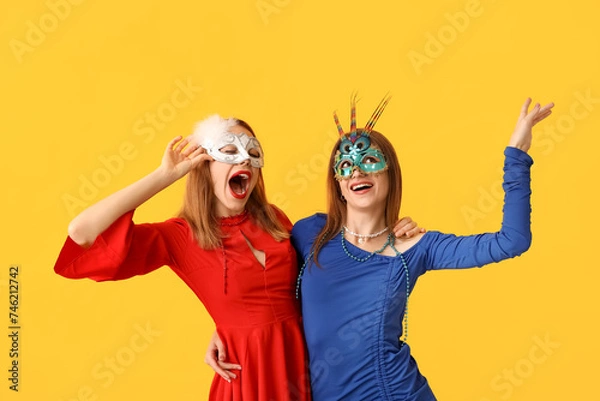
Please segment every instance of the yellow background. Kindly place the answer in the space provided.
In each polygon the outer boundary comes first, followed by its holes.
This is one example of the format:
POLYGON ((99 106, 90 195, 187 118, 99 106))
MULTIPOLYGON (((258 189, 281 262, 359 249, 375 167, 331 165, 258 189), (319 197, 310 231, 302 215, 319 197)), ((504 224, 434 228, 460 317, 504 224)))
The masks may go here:
MULTIPOLYGON (((522 257, 478 270, 435 272, 422 277, 410 301, 410 340, 416 360, 440 400, 481 401, 598 399, 597 376, 600 354, 597 325, 598 287, 598 194, 600 106, 600 28, 596 1, 567 2, 490 0, 403 2, 376 0, 366 2, 293 0, 185 1, 24 1, 0 5, 2 232, 0 263, 0 323, 8 328, 8 267, 20 264, 20 392, 8 391, 9 337, 0 335, 1 400, 205 400, 212 375, 202 360, 213 325, 197 298, 167 267, 144 277, 117 283, 66 280, 54 274, 52 266, 65 238, 68 221, 82 208, 145 175, 158 165, 166 143, 177 134, 188 135, 196 121, 213 112, 246 118, 256 130, 267 155, 265 173, 269 198, 283 208, 294 221, 324 208, 324 159, 336 134, 330 113, 337 108, 346 127, 350 93, 360 91, 359 124, 363 124, 387 90, 395 96, 377 126, 396 144, 404 174, 403 215, 409 215, 426 228, 462 234, 498 230, 502 205, 497 190, 504 149, 524 98, 556 103, 554 115, 533 133, 533 247, 522 257)), ((179 182, 144 205, 136 214, 136 221, 161 221, 175 214, 180 205, 183 187, 179 182)))

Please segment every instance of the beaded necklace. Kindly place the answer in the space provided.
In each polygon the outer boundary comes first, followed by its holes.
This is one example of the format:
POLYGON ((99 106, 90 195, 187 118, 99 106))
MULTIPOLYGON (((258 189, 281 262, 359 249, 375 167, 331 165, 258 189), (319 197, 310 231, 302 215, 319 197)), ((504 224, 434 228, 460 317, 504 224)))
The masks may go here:
POLYGON ((372 252, 367 256, 363 258, 360 258, 353 255, 348 251, 347 246, 345 240, 345 233, 347 229, 343 226, 341 233, 341 241, 342 247, 347 256, 356 261, 360 262, 364 262, 368 260, 376 254, 383 252, 386 247, 392 243, 391 240, 393 236, 393 232, 389 234, 386 241, 383 246, 379 249, 372 252))
POLYGON ((358 238, 358 243, 360 244, 364 244, 368 239, 372 239, 377 237, 379 236, 389 229, 390 228, 386 227, 380 231, 376 233, 370 234, 359 234, 354 232, 350 230, 345 226, 343 226, 343 229, 349 234, 353 235, 353 236, 358 238))
MULTIPOLYGON (((299 271, 296 283, 295 294, 295 298, 299 300, 299 295, 301 283, 303 275, 304 272, 309 262, 312 258, 314 254, 314 250, 312 250, 307 258, 306 257, 299 271)), ((324 238, 326 238, 329 233, 329 231, 327 231, 323 236, 319 244, 320 246, 322 243, 324 238)))
MULTIPOLYGON (((373 252, 365 258, 359 258, 349 253, 345 241, 344 237, 345 227, 343 227, 341 232, 342 246, 346 254, 351 258, 359 262, 363 262, 371 258, 375 253, 380 253, 390 244, 392 233, 389 234, 387 239, 385 243, 382 248, 373 252)), ((303 264, 300 268, 296 283, 295 294, 296 299, 299 299, 299 293, 303 274, 309 262, 312 258, 314 254, 314 251, 311 251, 308 257, 304 260, 303 264)), ((325 235, 323 238, 327 237, 325 235)))
POLYGON ((395 251, 396 255, 400 257, 403 267, 405 273, 406 281, 406 299, 404 315, 404 324, 403 337, 401 340, 401 347, 406 343, 408 336, 408 306, 410 291, 409 270, 403 254, 397 250, 392 242, 390 244, 391 248, 395 251))
POLYGON ((299 271, 296 283, 295 292, 295 298, 299 300, 299 295, 301 283, 304 271, 308 264, 308 263, 312 258, 314 254, 314 251, 311 251, 311 252, 307 258, 306 257, 299 271))
MULTIPOLYGON (((406 300, 404 314, 404 325, 403 334, 400 345, 400 347, 407 343, 408 333, 408 304, 410 293, 410 287, 409 270, 403 254, 399 251, 398 251, 394 245, 394 234, 390 233, 383 247, 371 253, 366 257, 360 258, 351 254, 348 249, 345 241, 344 232, 344 228, 342 228, 341 235, 341 241, 342 247, 347 256, 356 261, 361 263, 365 262, 375 255, 382 252, 389 245, 394 251, 401 261, 406 279, 406 300)), ((298 277, 296 283, 295 293, 296 299, 299 299, 300 288, 303 274, 309 262, 315 253, 312 250, 308 257, 305 259, 303 264, 299 271, 298 277)))

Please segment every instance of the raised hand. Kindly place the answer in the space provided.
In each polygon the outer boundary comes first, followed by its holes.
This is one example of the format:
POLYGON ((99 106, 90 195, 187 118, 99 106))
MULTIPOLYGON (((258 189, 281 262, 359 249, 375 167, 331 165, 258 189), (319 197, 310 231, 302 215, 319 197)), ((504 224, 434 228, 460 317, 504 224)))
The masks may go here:
POLYGON ((179 136, 170 141, 165 150, 162 160, 160 168, 168 177, 174 181, 182 177, 202 162, 213 160, 205 151, 202 147, 191 142, 189 138, 183 139, 179 136))
POLYGON ((531 103, 531 98, 528 98, 523 105, 514 131, 508 145, 527 152, 531 146, 532 136, 532 127, 547 117, 551 114, 554 103, 549 103, 541 108, 540 103, 536 103, 531 111, 528 110, 531 103))

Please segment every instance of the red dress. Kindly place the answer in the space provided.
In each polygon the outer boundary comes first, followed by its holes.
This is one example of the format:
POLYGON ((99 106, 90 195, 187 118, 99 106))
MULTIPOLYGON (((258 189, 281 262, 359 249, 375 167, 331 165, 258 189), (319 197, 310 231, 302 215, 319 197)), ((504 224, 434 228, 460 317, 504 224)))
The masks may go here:
MULTIPOLYGON (((204 250, 195 242, 189 224, 181 218, 174 218, 161 223, 139 224, 132 223, 133 210, 121 217, 99 236, 90 248, 84 249, 67 237, 55 266, 55 272, 67 278, 90 278, 97 281, 120 280, 148 273, 166 264, 194 291, 216 323, 218 333, 226 348, 229 362, 241 364, 242 369, 230 384, 215 373, 210 392, 209 400, 222 401, 303 401, 310 400, 308 370, 299 306, 293 294, 297 270, 296 254, 289 240, 278 242, 255 225, 248 213, 221 219, 221 228, 224 235, 223 247, 215 250, 204 250), (265 268, 257 261, 246 240, 256 249, 265 252, 265 268)), ((278 211, 280 219, 289 230, 293 226, 283 213, 278 211)))

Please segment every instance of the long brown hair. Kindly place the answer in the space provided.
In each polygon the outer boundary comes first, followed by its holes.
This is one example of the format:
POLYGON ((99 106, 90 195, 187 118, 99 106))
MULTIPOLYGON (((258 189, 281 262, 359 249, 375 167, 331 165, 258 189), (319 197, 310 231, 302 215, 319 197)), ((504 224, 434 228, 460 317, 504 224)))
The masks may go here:
MULTIPOLYGON (((341 141, 341 137, 334 145, 330 156, 328 173, 326 182, 327 190, 327 198, 328 206, 326 223, 318 235, 312 247, 312 251, 315 263, 319 266, 318 259, 318 255, 325 243, 334 238, 341 229, 346 216, 347 206, 341 197, 341 191, 334 172, 335 156, 341 141)), ((402 179, 400 165, 394 148, 390 141, 382 134, 372 130, 369 137, 372 145, 376 145, 382 152, 386 158, 388 175, 389 189, 387 197, 384 218, 385 218, 386 226, 391 227, 396 223, 400 211, 402 192, 402 179)), ((363 132, 363 129, 358 129, 359 134, 363 132)))
MULTIPOLYGON (((219 217, 216 213, 214 187, 210 172, 209 163, 204 162, 188 173, 183 205, 178 215, 188 222, 200 247, 204 249, 213 249, 221 246, 222 234, 220 230, 219 217)), ((278 241, 289 238, 289 233, 279 219, 273 206, 268 203, 266 195, 262 169, 259 169, 259 174, 257 182, 247 201, 246 208, 257 226, 265 231, 278 241)), ((246 129, 256 137, 255 133, 248 123, 236 118, 236 124, 246 129)))

